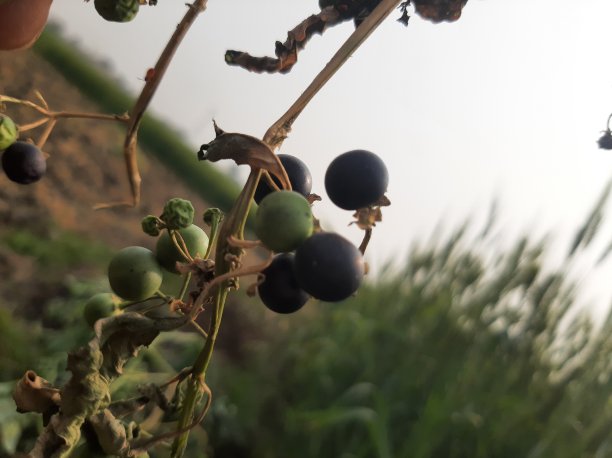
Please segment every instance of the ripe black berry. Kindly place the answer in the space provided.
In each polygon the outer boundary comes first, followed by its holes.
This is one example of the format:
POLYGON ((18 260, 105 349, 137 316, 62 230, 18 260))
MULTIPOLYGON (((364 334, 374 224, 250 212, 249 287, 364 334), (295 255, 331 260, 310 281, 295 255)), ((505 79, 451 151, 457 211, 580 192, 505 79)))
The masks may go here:
POLYGON ((599 149, 612 150, 612 132, 608 131, 607 129, 599 139, 598 142, 599 149))
POLYGON ((285 314, 292 313, 298 310, 306 303, 309 298, 308 294, 300 288, 294 274, 294 255, 290 253, 284 253, 276 256, 268 267, 262 272, 265 276, 264 280, 258 287, 258 293, 262 301, 266 307, 275 312, 285 314))
POLYGON ((388 171, 383 161, 373 153, 363 150, 353 150, 336 157, 328 167, 325 177, 325 186, 327 194, 334 204, 345 210, 355 210, 375 204, 386 192, 388 184, 388 171))
POLYGON ((46 160, 41 150, 33 144, 21 141, 16 141, 6 149, 2 156, 2 167, 8 178, 12 181, 22 184, 29 184, 37 181, 46 173, 46 160))
MULTIPOLYGON (((286 171, 293 190, 306 197, 311 192, 312 186, 312 179, 310 171, 304 162, 294 156, 279 153, 278 157, 286 171)), ((254 196, 255 202, 259 204, 264 197, 273 191, 264 178, 262 178, 259 183, 254 196)), ((280 181, 273 175, 272 178, 279 188, 281 187, 280 181)))
POLYGON ((349 241, 337 234, 328 232, 321 232, 311 236, 297 248, 295 256, 295 276, 301 288, 314 297, 321 300, 334 302, 344 300, 353 294, 359 287, 364 275, 364 264, 362 256, 358 249, 349 241))

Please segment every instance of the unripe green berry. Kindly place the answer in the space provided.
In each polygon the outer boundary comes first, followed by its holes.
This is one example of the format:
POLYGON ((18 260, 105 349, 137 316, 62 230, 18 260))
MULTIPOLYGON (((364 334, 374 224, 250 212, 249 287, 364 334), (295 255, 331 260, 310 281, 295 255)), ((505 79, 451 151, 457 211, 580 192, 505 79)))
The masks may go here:
POLYGON ((109 264, 108 271, 108 277, 110 285, 114 293, 125 300, 136 301, 147 299, 157 292, 162 282, 162 270, 157 261, 153 252, 143 247, 135 246, 131 246, 123 249, 116 253, 109 264))
MULTIPOLYGON (((179 251, 173 241, 168 231, 164 231, 158 239, 156 247, 156 258, 161 266, 170 272, 174 273, 178 273, 176 266, 176 262, 188 262, 179 251)), ((204 256, 207 250, 209 242, 207 234, 199 227, 193 224, 177 231, 181 236, 191 257, 204 256)))
POLYGON ((160 219, 164 221, 168 229, 179 229, 187 227, 193 223, 194 212, 194 208, 190 201, 179 198, 173 198, 168 201, 165 206, 160 219))
POLYGON ((86 321, 90 327, 93 327, 97 320, 108 317, 116 313, 118 304, 120 303, 120 299, 112 293, 100 293, 91 297, 84 306, 83 315, 86 321))
POLYGON ((138 0, 94 0, 94 6, 99 15, 108 21, 117 22, 128 22, 134 19, 139 10, 140 5, 138 0))
POLYGON ((266 196, 261 202, 256 213, 255 224, 255 233, 264 245, 271 250, 277 252, 289 252, 295 249, 313 233, 313 218, 310 206, 305 197, 295 191, 277 191, 266 196))
POLYGON ((17 127, 11 118, 5 115, 0 114, 0 151, 4 150, 7 148, 17 140, 18 134, 17 127))

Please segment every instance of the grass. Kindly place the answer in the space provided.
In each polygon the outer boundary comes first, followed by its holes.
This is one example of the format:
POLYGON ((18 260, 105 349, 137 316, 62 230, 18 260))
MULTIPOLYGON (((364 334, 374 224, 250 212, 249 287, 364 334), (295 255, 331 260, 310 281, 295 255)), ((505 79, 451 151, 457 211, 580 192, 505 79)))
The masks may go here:
POLYGON ((39 235, 26 229, 14 229, 6 233, 0 238, 0 242, 16 253, 35 258, 38 264, 44 267, 69 268, 77 265, 89 264, 104 266, 109 262, 113 252, 109 247, 102 243, 86 239, 65 231, 58 231, 49 238, 43 238, 39 235))

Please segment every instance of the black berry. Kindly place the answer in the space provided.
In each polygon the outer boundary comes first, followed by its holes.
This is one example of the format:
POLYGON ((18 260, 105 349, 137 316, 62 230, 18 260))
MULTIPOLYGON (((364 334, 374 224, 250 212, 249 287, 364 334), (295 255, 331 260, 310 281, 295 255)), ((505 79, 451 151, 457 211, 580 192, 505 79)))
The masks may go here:
POLYGON ((275 312, 285 314, 292 313, 302 308, 309 298, 309 295, 301 289, 294 275, 294 255, 290 253, 284 253, 276 256, 268 267, 262 272, 265 276, 264 280, 258 287, 259 296, 266 307, 275 312))
POLYGON ((375 204, 386 192, 388 184, 388 171, 383 161, 376 154, 363 150, 353 150, 336 157, 328 167, 325 177, 325 186, 327 194, 333 203, 344 210, 355 210, 375 204))
POLYGON ((353 294, 359 287, 364 275, 364 263, 361 253, 352 243, 336 233, 321 232, 311 236, 297 248, 295 256, 295 276, 302 289, 317 299, 333 302, 344 300, 353 294))
MULTIPOLYGON (((286 171, 290 182, 292 186, 292 190, 301 194, 305 197, 310 194, 312 187, 312 179, 310 171, 304 162, 294 156, 279 153, 278 157, 286 171)), ((259 204, 262 199, 273 191, 264 178, 262 178, 259 183, 254 196, 255 202, 259 204)), ((273 180, 280 189, 281 183, 275 176, 271 175, 273 180)))
POLYGON ((46 160, 41 150, 33 144, 21 141, 16 141, 6 149, 2 156, 2 166, 5 173, 10 180, 22 184, 29 184, 37 181, 46 173, 46 160))

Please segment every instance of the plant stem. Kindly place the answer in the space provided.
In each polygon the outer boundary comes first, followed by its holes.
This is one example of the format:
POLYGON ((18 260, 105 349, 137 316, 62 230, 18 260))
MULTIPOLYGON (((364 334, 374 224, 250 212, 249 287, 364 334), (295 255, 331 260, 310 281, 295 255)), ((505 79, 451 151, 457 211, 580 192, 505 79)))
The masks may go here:
MULTIPOLYGON (((213 306, 207 339, 193 366, 189 380, 184 404, 178 424, 177 430, 185 429, 192 422, 195 409, 201 389, 200 379, 205 377, 207 369, 211 360, 226 301, 232 282, 228 280, 221 283, 214 291, 215 301, 213 306)), ((227 255, 241 256, 242 250, 229 244, 227 239, 231 236, 242 238, 253 197, 261 175, 261 169, 252 169, 245 185, 229 214, 225 219, 220 229, 215 259, 215 277, 227 274, 232 268, 232 264, 227 255)), ((189 431, 185 431, 176 438, 172 447, 171 458, 179 458, 183 456, 188 441, 189 431)))
POLYGON ((153 69, 153 76, 145 84, 134 106, 130 112, 129 122, 124 143, 124 154, 132 196, 131 206, 139 205, 140 198, 140 187, 141 179, 136 158, 136 137, 142 118, 158 87, 178 47, 199 14, 206 9, 207 0, 196 0, 191 4, 187 4, 188 10, 174 32, 155 65, 153 69))
POLYGON ((269 145, 273 151, 280 146, 289 133, 294 122, 309 102, 354 52, 396 7, 402 0, 382 0, 378 5, 349 37, 323 69, 287 111, 269 128, 262 140, 269 145))
POLYGON ((192 273, 188 272, 184 277, 183 279, 183 283, 180 291, 178 297, 179 300, 183 300, 184 297, 186 293, 190 282, 192 277, 192 273))

